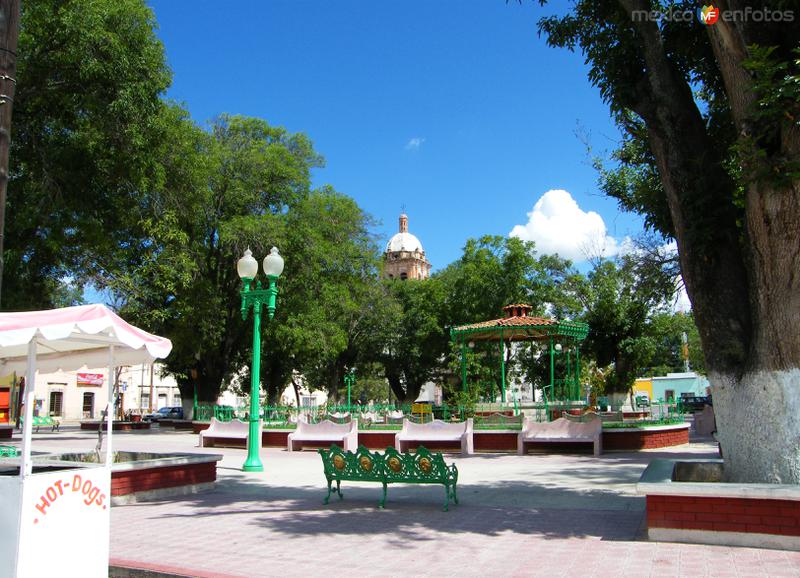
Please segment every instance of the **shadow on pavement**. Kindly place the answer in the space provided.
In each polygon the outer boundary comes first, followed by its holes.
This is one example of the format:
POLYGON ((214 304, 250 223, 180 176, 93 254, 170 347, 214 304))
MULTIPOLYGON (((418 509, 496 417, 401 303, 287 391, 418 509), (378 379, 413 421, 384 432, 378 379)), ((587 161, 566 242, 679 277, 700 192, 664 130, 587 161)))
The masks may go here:
POLYGON ((167 502, 151 502, 122 507, 152 509, 152 519, 190 518, 210 530, 214 527, 214 519, 227 516, 240 516, 245 526, 258 526, 278 535, 322 537, 345 534, 366 536, 390 532, 398 543, 414 540, 425 541, 435 539, 438 533, 459 534, 467 533, 495 536, 506 532, 549 538, 594 537, 606 540, 634 540, 643 517, 644 499, 634 496, 624 496, 602 489, 575 490, 538 484, 499 481, 491 484, 458 484, 459 505, 450 504, 450 512, 443 512, 444 490, 440 485, 389 485, 386 510, 376 508, 382 492, 378 483, 342 483, 343 500, 332 496, 329 506, 321 503, 327 492, 322 482, 317 488, 273 486, 244 479, 227 478, 213 491, 167 502))

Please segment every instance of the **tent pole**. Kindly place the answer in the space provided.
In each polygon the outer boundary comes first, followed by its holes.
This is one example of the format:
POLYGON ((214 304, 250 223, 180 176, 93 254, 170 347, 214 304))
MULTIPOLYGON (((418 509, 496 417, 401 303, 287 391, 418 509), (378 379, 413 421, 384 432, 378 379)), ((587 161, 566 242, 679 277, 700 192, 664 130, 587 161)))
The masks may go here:
POLYGON ((107 437, 105 457, 105 465, 110 469, 113 462, 112 445, 112 438, 114 411, 114 376, 115 370, 114 347, 112 344, 109 348, 108 375, 109 375, 108 384, 109 388, 108 391, 107 410, 106 414, 107 424, 107 437))
POLYGON ((35 384, 37 345, 35 335, 28 344, 27 368, 26 380, 24 394, 24 415, 22 449, 22 460, 20 466, 20 476, 29 476, 32 472, 31 449, 33 413, 33 406, 35 402, 35 384))

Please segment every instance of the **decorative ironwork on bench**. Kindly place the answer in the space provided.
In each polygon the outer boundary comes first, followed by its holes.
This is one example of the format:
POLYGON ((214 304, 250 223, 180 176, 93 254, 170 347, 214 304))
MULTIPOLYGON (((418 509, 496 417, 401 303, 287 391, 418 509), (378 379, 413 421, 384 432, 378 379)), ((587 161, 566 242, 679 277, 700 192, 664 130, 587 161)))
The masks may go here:
POLYGON ((458 471, 455 464, 447 465, 440 453, 434 454, 422 446, 418 447, 415 453, 399 452, 394 448, 388 447, 384 453, 370 451, 362 445, 355 452, 345 451, 333 444, 329 449, 319 449, 328 485, 328 493, 324 500, 327 505, 332 493, 337 493, 341 499, 343 495, 340 488, 341 481, 373 481, 381 483, 383 488, 383 495, 378 507, 384 509, 386 500, 388 483, 416 483, 441 484, 445 486, 446 498, 443 510, 448 511, 451 497, 455 504, 458 504, 456 489, 458 471), (331 485, 335 480, 336 484, 335 490, 331 485))

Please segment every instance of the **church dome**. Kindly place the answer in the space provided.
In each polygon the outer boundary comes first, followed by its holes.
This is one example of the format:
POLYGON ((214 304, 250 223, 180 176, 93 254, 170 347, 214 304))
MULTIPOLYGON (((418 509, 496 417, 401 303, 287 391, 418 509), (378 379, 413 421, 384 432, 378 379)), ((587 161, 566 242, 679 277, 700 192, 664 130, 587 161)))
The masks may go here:
POLYGON ((396 252, 403 251, 412 252, 416 251, 423 252, 423 248, 421 243, 415 235, 407 232, 398 232, 387 243, 386 252, 396 252))

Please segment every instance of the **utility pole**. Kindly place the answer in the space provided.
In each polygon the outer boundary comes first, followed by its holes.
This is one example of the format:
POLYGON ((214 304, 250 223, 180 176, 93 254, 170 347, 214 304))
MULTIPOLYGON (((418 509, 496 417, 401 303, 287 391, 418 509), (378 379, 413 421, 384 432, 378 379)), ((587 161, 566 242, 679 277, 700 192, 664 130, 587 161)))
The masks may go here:
POLYGON ((20 0, 0 0, 0 306, 2 302, 2 288, 4 268, 4 248, 5 214, 11 132, 12 108, 16 84, 16 54, 19 30, 20 0))
POLYGON ((681 338, 682 344, 682 354, 684 362, 684 368, 685 372, 689 372, 690 370, 689 356, 688 337, 686 332, 682 332, 681 338))

